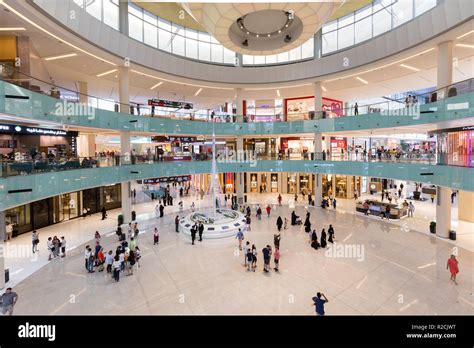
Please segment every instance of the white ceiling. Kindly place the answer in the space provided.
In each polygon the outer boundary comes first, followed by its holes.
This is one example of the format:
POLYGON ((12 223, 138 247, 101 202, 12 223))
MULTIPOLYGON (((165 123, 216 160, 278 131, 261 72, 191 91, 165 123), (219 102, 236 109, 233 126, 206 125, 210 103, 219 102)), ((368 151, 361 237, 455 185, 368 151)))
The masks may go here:
MULTIPOLYGON (((335 76, 326 76, 323 85, 326 90, 322 96, 347 101, 363 100, 404 91, 436 86, 437 50, 435 45, 427 46, 422 48, 414 48, 407 52, 390 57, 371 65, 350 70, 335 76), (400 66, 402 63, 421 70, 417 72, 400 66), (370 83, 365 84, 356 79, 354 75, 361 77, 370 83)), ((110 70, 113 66, 78 51, 42 32, 8 12, 0 11, 0 26, 24 26, 27 30, 14 33, 10 32, 0 32, 0 35, 27 35, 32 43, 32 75, 46 81, 54 80, 56 84, 77 91, 76 81, 84 81, 88 83, 88 94, 107 99, 118 100, 118 79, 115 72, 99 78, 97 74, 110 70), (44 61, 45 57, 76 52, 78 56, 50 61, 44 61)), ((234 87, 242 87, 244 99, 261 99, 286 98, 313 95, 313 87, 310 81, 298 82, 285 84, 256 86, 245 85, 221 87, 217 84, 197 82, 192 80, 188 83, 164 79, 160 73, 140 66, 132 66, 132 70, 139 71, 145 75, 130 72, 130 93, 132 102, 144 103, 149 98, 154 97, 191 102, 198 108, 209 108, 223 103, 236 97, 234 87), (151 91, 150 87, 163 80, 162 85, 151 91), (195 97, 195 93, 202 87, 202 91, 195 97), (276 94, 279 89, 280 97, 276 94)), ((472 22, 465 24, 446 34, 455 41, 453 56, 457 59, 453 74, 453 81, 460 81, 474 77, 474 66, 473 62, 474 49, 456 46, 457 43, 474 44, 474 32, 456 41, 456 37, 472 29, 472 22)), ((103 57, 110 60, 109 54, 104 52, 103 57)), ((296 69, 299 64, 294 64, 296 69)))

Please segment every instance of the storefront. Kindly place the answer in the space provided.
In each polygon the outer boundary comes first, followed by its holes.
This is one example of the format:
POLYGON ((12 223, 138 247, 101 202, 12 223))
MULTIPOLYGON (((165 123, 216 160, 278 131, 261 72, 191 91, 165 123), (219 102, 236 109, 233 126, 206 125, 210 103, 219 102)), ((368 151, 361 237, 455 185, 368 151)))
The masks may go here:
POLYGON ((51 153, 55 155, 55 158, 59 160, 77 156, 77 140, 78 132, 69 131, 54 129, 50 129, 31 127, 22 125, 0 124, 0 154, 4 157, 8 156, 12 159, 16 157, 14 154, 18 153, 26 158, 30 158, 37 153, 44 155, 45 159, 47 154, 51 153))
POLYGON ((461 127, 442 130, 437 130, 429 133, 429 135, 435 135, 437 140, 437 156, 438 164, 468 167, 474 167, 474 126, 467 126, 465 127, 461 127))
POLYGON ((270 175, 271 181, 271 193, 275 193, 279 192, 278 178, 278 174, 273 173, 270 175))
POLYGON ((121 184, 106 186, 68 193, 34 202, 6 210, 6 221, 14 223, 15 231, 15 235, 24 233, 58 223, 66 221, 82 216, 82 212, 84 208, 89 209, 90 214, 99 212, 104 206, 107 210, 121 208, 121 184))
POLYGON ((282 152, 285 156, 285 158, 294 159, 310 159, 310 154, 314 152, 314 138, 304 138, 292 137, 290 138, 281 138, 280 143, 280 148, 282 152))
POLYGON ((268 122, 283 121, 283 99, 270 99, 268 100, 246 100, 245 104, 245 114, 247 118, 248 122, 268 122))
POLYGON ((346 153, 347 149, 347 138, 345 137, 331 137, 330 140, 330 150, 331 156, 336 156, 343 155, 346 153))
MULTIPOLYGON (((308 120, 314 117, 314 96, 307 96, 309 97, 293 98, 285 99, 285 109, 287 117, 287 121, 308 120)), ((322 98, 322 105, 324 113, 324 118, 330 118, 339 117, 343 116, 343 101, 327 98, 322 98)), ((322 110, 316 110, 318 112, 322 110)))

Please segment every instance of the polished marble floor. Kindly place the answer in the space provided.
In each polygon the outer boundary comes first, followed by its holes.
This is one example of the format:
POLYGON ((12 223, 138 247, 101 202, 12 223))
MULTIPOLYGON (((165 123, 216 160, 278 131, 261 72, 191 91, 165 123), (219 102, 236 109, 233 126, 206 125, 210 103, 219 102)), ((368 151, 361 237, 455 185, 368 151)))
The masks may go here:
MULTIPOLYGON (((105 273, 86 274, 83 259, 83 243, 91 240, 96 229, 109 235, 103 238, 102 244, 106 250, 115 250, 117 239, 113 232, 117 212, 110 212, 108 220, 101 221, 97 215, 49 227, 40 232, 43 243, 48 235, 66 235, 69 244, 68 257, 47 262, 46 250, 42 249, 36 261, 7 259, 10 264, 25 263, 22 271, 16 273, 14 288, 20 297, 14 314, 255 314, 314 314, 311 298, 319 291, 323 291, 329 300, 326 309, 327 315, 373 314, 474 314, 473 276, 474 272, 474 253, 449 241, 411 229, 407 224, 363 217, 349 208, 352 201, 339 200, 340 208, 336 211, 310 207, 312 225, 319 233, 331 223, 334 227, 338 250, 346 250, 343 255, 310 248, 307 235, 302 227, 290 226, 282 233, 280 271, 264 274, 261 250, 266 244, 272 245, 277 215, 289 217, 290 211, 287 205, 274 208, 270 218, 252 219, 252 230, 244 237, 257 246, 259 256, 257 272, 248 272, 243 265, 243 255, 239 254, 236 239, 206 240, 193 246, 187 237, 174 231, 175 205, 162 220, 154 217, 154 204, 147 202, 135 205, 142 230, 138 241, 142 251, 141 267, 131 276, 123 276, 117 284, 105 273), (450 281, 445 262, 456 247, 460 263, 460 272, 457 285, 450 281), (151 229, 157 226, 161 232, 160 245, 153 246, 151 229)), ((249 197, 249 203, 271 201, 274 195, 249 197)), ((30 235, 20 237, 8 244, 30 242, 30 235)), ((306 210, 305 203, 296 206, 297 215, 304 216, 306 210)))

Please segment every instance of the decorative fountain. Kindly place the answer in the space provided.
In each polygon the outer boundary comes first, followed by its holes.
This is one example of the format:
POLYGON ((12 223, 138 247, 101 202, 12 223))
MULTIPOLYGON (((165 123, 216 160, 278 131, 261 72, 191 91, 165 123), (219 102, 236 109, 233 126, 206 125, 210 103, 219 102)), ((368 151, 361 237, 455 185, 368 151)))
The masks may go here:
POLYGON ((211 176, 209 192, 210 202, 210 208, 195 212, 189 214, 180 219, 179 230, 185 234, 190 235, 192 226, 196 223, 203 223, 204 226, 203 239, 212 239, 223 238, 233 236, 237 233, 239 229, 244 229, 245 225, 245 216, 238 211, 221 207, 217 205, 219 189, 216 156, 214 121, 213 119, 212 146, 212 155, 211 176))

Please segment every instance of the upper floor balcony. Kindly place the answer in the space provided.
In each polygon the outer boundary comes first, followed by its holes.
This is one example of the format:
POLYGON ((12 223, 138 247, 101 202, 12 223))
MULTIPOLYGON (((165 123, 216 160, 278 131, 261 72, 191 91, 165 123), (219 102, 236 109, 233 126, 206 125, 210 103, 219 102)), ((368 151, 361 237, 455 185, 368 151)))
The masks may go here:
MULTIPOLYGON (((470 118, 474 113, 474 79, 465 80, 423 95, 416 96, 416 101, 409 104, 402 100, 360 106, 356 109, 352 108, 339 110, 339 117, 329 117, 327 112, 321 110, 311 114, 305 120, 289 122, 249 122, 244 115, 227 116, 223 118, 191 111, 181 111, 158 115, 153 108, 143 107, 136 111, 136 106, 127 106, 139 113, 128 114, 109 110, 111 102, 95 98, 97 107, 93 107, 88 103, 76 102, 80 100, 95 100, 90 96, 82 96, 74 91, 61 92, 62 88, 33 78, 15 84, 0 80, 0 112, 6 116, 25 119, 25 121, 46 122, 68 127, 88 127, 107 130, 124 131, 158 134, 208 135, 215 131, 216 135, 229 135, 233 136, 335 132, 399 127, 435 123, 452 120, 470 118), (62 94, 71 96, 71 92, 78 96, 73 100, 61 98, 62 94), (50 90, 49 96, 43 92, 48 86, 50 90)), ((118 103, 114 107, 118 111, 118 103)))

